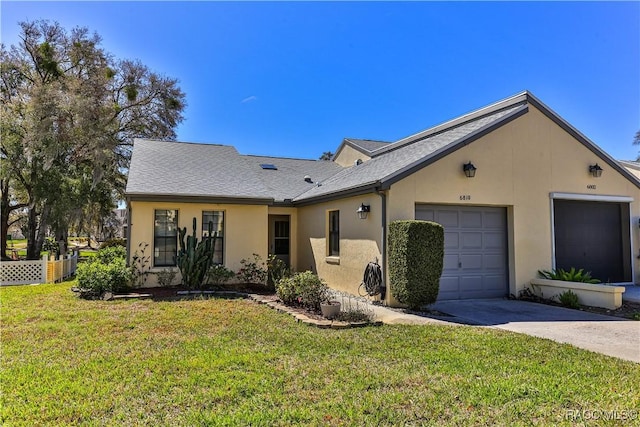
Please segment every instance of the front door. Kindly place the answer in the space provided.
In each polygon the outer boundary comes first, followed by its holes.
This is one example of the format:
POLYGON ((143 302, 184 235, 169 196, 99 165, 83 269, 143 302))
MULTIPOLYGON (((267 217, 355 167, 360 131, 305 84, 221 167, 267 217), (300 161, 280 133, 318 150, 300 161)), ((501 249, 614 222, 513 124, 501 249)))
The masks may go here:
POLYGON ((278 258, 285 262, 288 268, 290 265, 290 220, 288 215, 269 215, 269 254, 275 255, 278 258))

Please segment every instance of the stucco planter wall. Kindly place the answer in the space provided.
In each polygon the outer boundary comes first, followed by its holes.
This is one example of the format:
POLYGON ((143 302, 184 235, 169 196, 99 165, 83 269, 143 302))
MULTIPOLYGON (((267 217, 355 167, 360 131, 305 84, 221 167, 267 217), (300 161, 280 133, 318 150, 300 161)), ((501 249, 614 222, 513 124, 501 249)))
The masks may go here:
POLYGON ((601 284, 593 284, 544 279, 534 279, 530 281, 533 293, 542 298, 549 299, 556 298, 565 291, 570 290, 578 296, 579 304, 610 309, 618 309, 622 304, 622 293, 626 291, 624 286, 612 286, 601 284))

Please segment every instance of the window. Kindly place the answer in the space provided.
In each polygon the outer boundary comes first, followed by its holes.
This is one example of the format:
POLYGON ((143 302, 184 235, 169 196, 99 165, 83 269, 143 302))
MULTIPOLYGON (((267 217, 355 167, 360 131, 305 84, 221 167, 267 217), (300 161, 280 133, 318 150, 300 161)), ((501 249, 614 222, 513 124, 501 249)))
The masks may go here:
POLYGON ((329 232, 328 251, 329 256, 339 256, 340 250, 339 220, 339 211, 329 211, 329 232))
POLYGON ((273 255, 289 255, 290 245, 289 222, 288 220, 286 221, 274 221, 274 244, 273 255))
POLYGON ((214 244, 214 251, 213 260, 214 264, 223 264, 224 260, 224 211, 203 211, 202 216, 202 237, 204 238, 208 236, 209 221, 213 224, 212 232, 215 237, 214 244))
POLYGON ((154 266, 176 266, 175 257, 177 254, 178 215, 178 210, 155 210, 154 231, 154 266))

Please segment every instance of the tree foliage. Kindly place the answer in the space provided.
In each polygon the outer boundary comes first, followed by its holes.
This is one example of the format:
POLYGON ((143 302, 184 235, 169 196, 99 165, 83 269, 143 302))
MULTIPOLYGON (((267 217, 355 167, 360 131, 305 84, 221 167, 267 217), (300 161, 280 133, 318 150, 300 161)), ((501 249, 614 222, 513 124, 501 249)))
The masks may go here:
POLYGON ((21 22, 20 43, 9 48, 2 45, 0 55, 1 128, 0 157, 1 164, 0 181, 2 209, 2 257, 6 254, 6 231, 9 213, 23 209, 27 218, 28 258, 38 258, 46 234, 51 228, 59 241, 65 241, 70 228, 82 229, 108 216, 123 192, 134 138, 175 139, 175 128, 183 119, 182 112, 185 106, 185 96, 178 86, 177 80, 159 75, 138 61, 116 59, 102 48, 100 37, 83 27, 67 31, 58 24, 47 21, 21 22))
POLYGON ((330 151, 325 151, 319 158, 319 160, 328 161, 332 160, 332 159, 334 155, 335 154, 330 151))

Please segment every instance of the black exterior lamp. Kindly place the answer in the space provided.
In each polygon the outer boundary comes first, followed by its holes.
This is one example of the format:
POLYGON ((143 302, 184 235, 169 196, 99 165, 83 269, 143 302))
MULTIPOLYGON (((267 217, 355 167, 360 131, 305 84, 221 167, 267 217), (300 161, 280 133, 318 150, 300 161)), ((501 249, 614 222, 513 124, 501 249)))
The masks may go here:
POLYGON ((463 171, 465 175, 467 178, 471 178, 475 177, 476 172, 477 168, 469 161, 469 162, 463 165, 463 171))
POLYGON ((356 212, 358 216, 359 219, 366 219, 370 211, 370 205, 365 205, 364 203, 360 205, 356 212))
POLYGON ((596 163, 595 165, 590 165, 589 168, 589 172, 592 176, 596 178, 601 177, 603 169, 596 163))

